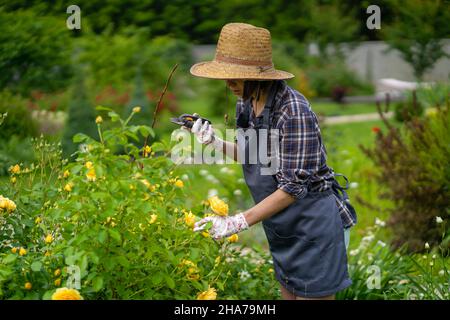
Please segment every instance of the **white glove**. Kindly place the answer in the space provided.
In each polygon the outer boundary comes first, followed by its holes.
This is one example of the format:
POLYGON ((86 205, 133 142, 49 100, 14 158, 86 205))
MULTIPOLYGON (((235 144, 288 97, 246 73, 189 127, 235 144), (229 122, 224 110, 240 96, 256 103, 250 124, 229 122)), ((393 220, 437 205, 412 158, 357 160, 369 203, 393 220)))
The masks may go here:
MULTIPOLYGON (((193 125, 191 129, 184 126, 182 128, 191 132, 195 134, 198 142, 207 145, 211 144, 213 148, 222 151, 224 141, 216 136, 212 126, 209 122, 205 122, 202 126, 202 121, 199 117, 193 125)), ((198 114, 194 113, 193 116, 199 116, 198 114)))
POLYGON ((204 218, 194 224, 194 231, 200 231, 204 229, 209 221, 213 223, 212 227, 208 230, 211 236, 215 240, 227 237, 240 232, 249 228, 248 224, 243 213, 241 213, 231 216, 212 216, 204 218))

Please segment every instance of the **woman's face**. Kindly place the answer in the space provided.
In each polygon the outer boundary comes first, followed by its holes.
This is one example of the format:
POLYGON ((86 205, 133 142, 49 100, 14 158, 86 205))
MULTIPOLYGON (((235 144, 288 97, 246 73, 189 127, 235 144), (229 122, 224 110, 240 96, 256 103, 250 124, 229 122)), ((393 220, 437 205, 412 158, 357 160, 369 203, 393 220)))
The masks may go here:
POLYGON ((232 91, 234 95, 241 97, 243 96, 244 90, 244 80, 238 79, 228 79, 230 80, 225 80, 226 82, 227 87, 232 91))

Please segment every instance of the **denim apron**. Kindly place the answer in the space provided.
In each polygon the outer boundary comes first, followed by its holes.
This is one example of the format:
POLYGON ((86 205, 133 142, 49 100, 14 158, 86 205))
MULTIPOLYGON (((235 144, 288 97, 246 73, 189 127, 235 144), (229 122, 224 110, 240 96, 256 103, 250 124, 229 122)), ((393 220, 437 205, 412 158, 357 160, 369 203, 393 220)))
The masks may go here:
MULTIPOLYGON (((321 192, 308 192, 304 198, 298 199, 286 208, 275 214, 262 222, 273 260, 275 277, 286 289, 296 296, 305 297, 319 297, 331 295, 351 285, 347 269, 347 258, 344 240, 343 228, 337 204, 332 189, 321 192)), ((251 164, 246 161, 242 164, 244 177, 256 204, 277 190, 278 183, 274 175, 261 175, 260 171, 264 166, 258 156, 257 163, 251 164)), ((271 122, 270 112, 278 86, 276 84, 271 90, 262 114, 255 119, 256 141, 259 147, 258 132, 261 128, 268 129, 271 122)), ((248 127, 248 121, 252 107, 248 101, 243 111, 237 118, 237 124, 243 128, 248 127)), ((245 154, 247 155, 249 148, 249 143, 255 143, 251 138, 244 143, 240 141, 241 151, 245 144, 245 154)))

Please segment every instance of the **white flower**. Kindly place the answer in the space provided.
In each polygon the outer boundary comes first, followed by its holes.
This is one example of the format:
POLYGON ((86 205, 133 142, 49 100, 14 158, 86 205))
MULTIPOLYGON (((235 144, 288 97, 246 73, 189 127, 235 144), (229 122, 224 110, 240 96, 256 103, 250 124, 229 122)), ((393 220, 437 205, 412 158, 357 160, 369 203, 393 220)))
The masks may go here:
POLYGON ((239 189, 235 189, 237 190, 234 190, 233 194, 236 196, 241 196, 242 195, 242 191, 239 189))
POLYGON ((399 281, 398 284, 401 285, 409 283, 409 280, 405 279, 403 279, 399 281))
POLYGON ((348 155, 349 153, 349 151, 345 149, 340 152, 344 155, 348 155))
POLYGON ((443 220, 440 216, 436 216, 436 223, 438 224, 440 224, 444 221, 443 220))
POLYGON ((222 167, 220 170, 220 172, 225 174, 229 173, 229 171, 228 167, 222 167))
POLYGON ((348 253, 352 256, 356 256, 359 252, 359 250, 357 249, 353 250, 352 250, 348 253))
POLYGON ((348 159, 343 162, 348 165, 352 164, 353 161, 350 159, 348 159))
POLYGON ((190 177, 186 174, 183 174, 181 177, 182 180, 188 180, 189 178, 190 177))
POLYGON ((349 185, 349 186, 351 189, 355 189, 358 188, 359 184, 356 182, 351 182, 349 185))
POLYGON ((382 246, 380 247, 385 247, 386 245, 387 244, 382 241, 380 239, 377 243, 377 245, 382 246))
POLYGON ((206 178, 209 182, 214 183, 219 183, 219 182, 216 177, 210 174, 206 176, 206 178))
POLYGON ((238 183, 243 184, 245 183, 245 180, 243 178, 239 178, 237 181, 238 183))
POLYGON ((361 242, 368 243, 372 242, 374 239, 375 238, 373 234, 369 234, 369 235, 362 238, 361 242))
POLYGON ((444 276, 445 274, 445 272, 442 268, 439 272, 440 277, 441 276, 444 276))
POLYGON ((425 244, 425 249, 429 249, 430 247, 429 243, 427 241, 425 244))
POLYGON ((199 171, 199 174, 203 176, 207 175, 209 172, 207 170, 203 169, 199 171))
POLYGON ((429 263, 431 267, 434 265, 434 262, 432 261, 429 263))
POLYGON ((385 221, 378 219, 380 218, 375 218, 375 225, 382 227, 385 227, 386 224, 385 221))
POLYGON ((216 189, 211 189, 209 190, 208 191, 208 197, 207 197, 208 199, 214 196, 218 195, 218 190, 216 189))
POLYGON ((251 275, 248 271, 244 270, 245 271, 239 272, 239 274, 241 281, 245 281, 251 277, 251 275))
POLYGON ((434 253, 432 256, 432 259, 436 259, 436 255, 434 253))

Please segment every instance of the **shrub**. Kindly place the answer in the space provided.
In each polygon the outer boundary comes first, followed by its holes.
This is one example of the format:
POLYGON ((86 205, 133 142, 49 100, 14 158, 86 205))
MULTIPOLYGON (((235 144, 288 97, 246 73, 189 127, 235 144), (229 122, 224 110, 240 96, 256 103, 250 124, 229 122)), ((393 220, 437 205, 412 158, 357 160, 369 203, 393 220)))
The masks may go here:
POLYGON ((329 97, 333 96, 333 92, 339 92, 339 98, 343 99, 343 94, 350 95, 372 94, 374 90, 372 85, 362 80, 352 71, 347 68, 344 62, 338 59, 328 60, 325 62, 319 59, 313 59, 308 65, 305 70, 313 90, 321 97, 329 97))
POLYGON ((4 91, 0 93, 0 114, 6 113, 8 114, 4 120, 0 132, 0 140, 3 141, 8 140, 11 136, 15 135, 20 138, 24 138, 38 135, 37 134, 37 125, 33 120, 29 111, 26 106, 26 100, 18 96, 14 95, 10 92, 4 91))
POLYGON ((379 107, 379 113, 390 130, 385 135, 379 130, 376 143, 374 149, 361 148, 379 168, 378 183, 388 186, 388 191, 382 195, 395 202, 395 207, 391 212, 391 217, 389 223, 393 231, 393 243, 395 247, 404 245, 411 251, 422 251, 426 242, 432 245, 438 245, 442 239, 442 233, 436 221, 437 216, 447 220, 450 215, 448 208, 450 207, 450 172, 448 164, 450 160, 450 147, 448 143, 450 118, 449 113, 449 104, 447 100, 447 106, 438 108, 436 112, 424 118, 413 118, 405 123, 403 130, 396 129, 384 118, 379 107))
MULTIPOLYGON (((124 121, 114 111, 103 108, 117 126, 103 132, 102 123, 98 123, 99 142, 84 134, 77 134, 73 141, 86 144, 85 150, 76 153, 76 161, 66 164, 56 146, 38 142, 35 146, 39 162, 35 165, 15 171, 17 181, 13 188, 0 186, 0 192, 16 204, 16 210, 0 212, 0 296, 4 299, 49 299, 58 287, 71 285, 71 270, 79 270, 80 294, 86 299, 194 299, 209 288, 216 288, 219 299, 248 297, 269 300, 277 296, 275 281, 271 275, 268 255, 251 249, 251 254, 243 254, 243 250, 226 240, 214 241, 205 233, 192 232, 192 222, 212 212, 205 202, 196 204, 190 209, 185 207, 186 197, 183 191, 184 185, 173 173, 175 166, 168 157, 155 157, 151 152, 145 157, 140 155, 142 150, 134 145, 130 140, 139 140, 138 136, 155 135, 150 127, 129 125, 133 113, 124 121), (263 287, 259 281, 240 274, 244 269, 255 276, 266 275, 263 287), (116 155, 109 150, 120 143, 128 154, 116 155)), ((156 141, 150 147, 155 151, 162 151, 167 155, 168 147, 156 141)))
POLYGON ((420 117, 424 112, 424 108, 422 104, 418 101, 416 92, 414 91, 407 97, 406 101, 401 101, 395 104, 395 119, 400 122, 410 121, 414 117, 420 117))

